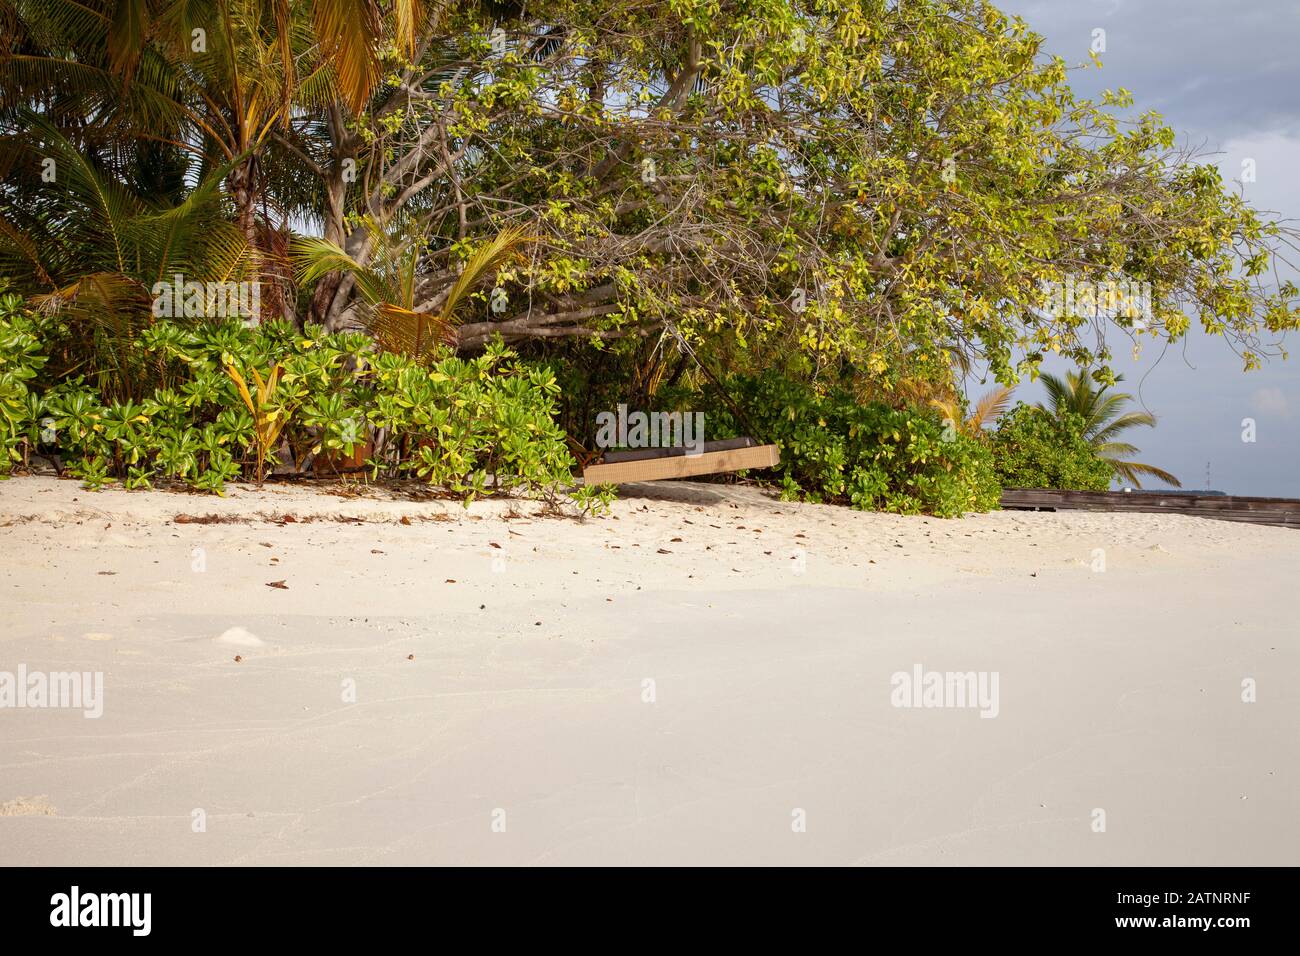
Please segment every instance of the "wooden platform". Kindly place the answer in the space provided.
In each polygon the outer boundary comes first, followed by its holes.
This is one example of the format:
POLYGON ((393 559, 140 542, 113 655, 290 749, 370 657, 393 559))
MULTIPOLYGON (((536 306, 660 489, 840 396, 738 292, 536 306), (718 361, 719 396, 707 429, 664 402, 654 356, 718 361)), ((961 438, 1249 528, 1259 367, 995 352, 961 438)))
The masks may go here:
POLYGON ((1000 497, 1003 509, 1036 510, 1079 510, 1119 512, 1169 513, 1224 520, 1300 528, 1300 499, 1186 494, 1177 492, 1091 492, 1042 489, 1005 489, 1000 497))
POLYGON ((669 448, 608 452, 602 463, 588 466, 583 472, 584 483, 590 485, 607 483, 618 484, 679 478, 736 471, 744 469, 773 467, 779 463, 779 447, 773 444, 759 445, 746 438, 704 443, 702 452, 690 454, 683 448, 669 448))

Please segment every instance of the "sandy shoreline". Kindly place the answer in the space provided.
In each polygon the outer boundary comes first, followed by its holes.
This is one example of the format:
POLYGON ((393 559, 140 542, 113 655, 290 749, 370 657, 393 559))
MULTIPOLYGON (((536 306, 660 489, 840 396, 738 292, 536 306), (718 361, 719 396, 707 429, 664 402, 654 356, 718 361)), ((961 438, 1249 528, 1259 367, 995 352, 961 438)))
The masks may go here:
POLYGON ((74 710, 0 709, 0 860, 8 864, 783 863, 1294 864, 1300 862, 1300 673, 1293 591, 1300 569, 1296 531, 1164 515, 990 513, 956 521, 868 514, 776 501, 753 489, 682 483, 629 488, 609 518, 542 518, 535 503, 416 501, 343 497, 304 487, 235 488, 228 497, 84 491, 75 483, 27 477, 0 483, 1 669, 103 672, 104 716, 89 720, 74 710), (898 708, 891 703, 891 674, 924 669, 997 674, 1000 700, 995 720, 967 708, 898 708), (175 515, 220 515, 230 523, 174 523, 175 515), (1258 702, 1242 703, 1245 678, 1257 681, 1258 702), (1094 810, 1105 810, 1106 832, 1093 832, 1094 810))

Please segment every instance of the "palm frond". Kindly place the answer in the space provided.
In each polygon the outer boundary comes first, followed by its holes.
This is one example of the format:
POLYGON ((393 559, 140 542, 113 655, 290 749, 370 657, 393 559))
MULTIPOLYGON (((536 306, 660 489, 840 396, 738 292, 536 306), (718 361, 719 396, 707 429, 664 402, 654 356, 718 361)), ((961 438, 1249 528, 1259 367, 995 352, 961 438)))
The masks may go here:
POLYGON ((353 114, 360 114, 368 100, 379 76, 379 64, 377 50, 380 28, 378 6, 373 0, 318 0, 312 5, 315 28, 323 59, 331 63, 340 94, 353 114))
POLYGON ((148 323, 151 298, 146 288, 137 280, 129 276, 113 273, 91 273, 51 293, 32 297, 31 302, 39 310, 63 314, 73 332, 66 357, 69 373, 82 369, 93 377, 98 388, 108 398, 141 398, 146 391, 147 371, 140 367, 140 352, 131 345, 148 323))
POLYGON ((955 398, 936 398, 929 399, 928 405, 937 411, 945 422, 950 422, 956 425, 962 421, 962 414, 958 402, 955 398))
POLYGON ((1106 423, 1092 434, 1091 439, 1096 442, 1108 441, 1115 434, 1133 427, 1154 427, 1157 423, 1155 416, 1145 412, 1126 412, 1106 423))
POLYGON ((149 0, 118 0, 113 6, 113 16, 108 30, 107 47, 113 70, 129 85, 145 45, 146 25, 150 19, 149 0))
POLYGON ((1015 389, 1007 386, 997 386, 986 393, 979 399, 967 422, 968 430, 974 432, 979 431, 1005 413, 1009 406, 1015 389))
POLYGON ((295 276, 300 285, 309 285, 331 273, 341 271, 353 275, 358 291, 369 305, 377 306, 393 298, 393 288, 378 272, 360 263, 341 248, 328 240, 317 237, 297 237, 290 243, 295 265, 295 276))
POLYGON ((1048 405, 1039 406, 1057 416, 1066 409, 1070 402, 1069 396, 1072 391, 1065 381, 1050 373, 1043 373, 1038 377, 1047 393, 1048 405))
POLYGON ((390 303, 384 303, 376 307, 367 318, 366 325, 384 351, 407 355, 417 359, 426 359, 439 345, 450 345, 455 341, 452 326, 436 315, 418 312, 390 303))
POLYGON ((1094 452, 1100 457, 1110 460, 1126 458, 1139 453, 1140 449, 1130 443, 1110 441, 1092 445, 1094 452))
POLYGON ((470 256, 443 303, 440 313, 443 319, 449 323, 454 320, 454 315, 474 288, 487 274, 515 256, 521 247, 533 239, 522 226, 509 226, 499 232, 470 256))
POLYGON ((1143 475, 1155 478, 1173 487, 1181 488, 1182 484, 1174 475, 1156 466, 1138 462, 1112 462, 1117 477, 1137 488, 1143 487, 1139 476, 1143 475))
POLYGON ((395 0, 393 6, 394 32, 402 50, 408 55, 414 54, 418 34, 428 20, 427 12, 423 0, 395 0))

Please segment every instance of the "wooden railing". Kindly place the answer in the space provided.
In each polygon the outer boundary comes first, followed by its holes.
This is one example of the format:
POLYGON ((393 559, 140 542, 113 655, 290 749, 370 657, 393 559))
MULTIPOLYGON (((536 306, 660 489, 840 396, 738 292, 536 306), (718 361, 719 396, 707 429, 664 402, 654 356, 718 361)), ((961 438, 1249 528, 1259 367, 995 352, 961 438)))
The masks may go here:
POLYGON ((1169 513, 1216 519, 1300 528, 1300 499, 1190 494, 1175 492, 1093 492, 1040 489, 1005 489, 1000 497, 1003 509, 1034 510, 1081 510, 1115 512, 1169 513))

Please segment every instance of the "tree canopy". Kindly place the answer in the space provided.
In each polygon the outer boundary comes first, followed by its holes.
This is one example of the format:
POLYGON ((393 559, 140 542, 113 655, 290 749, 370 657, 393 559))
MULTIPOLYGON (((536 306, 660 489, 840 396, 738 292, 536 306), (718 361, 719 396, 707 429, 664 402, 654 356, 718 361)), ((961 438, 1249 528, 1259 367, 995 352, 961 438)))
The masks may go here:
POLYGON ((1153 112, 1128 120, 1133 95, 1121 89, 1090 102, 1071 93, 1067 63, 1043 54, 1041 36, 981 0, 546 0, 526 4, 359 0, 0 0, 1 267, 21 291, 66 305, 93 285, 96 307, 135 311, 149 285, 175 271, 258 277, 264 311, 341 328, 364 324, 372 303, 357 280, 409 245, 402 309, 442 317, 457 296, 452 342, 472 352, 496 335, 543 350, 562 340, 628 350, 668 337, 750 367, 793 362, 813 376, 848 370, 893 388, 909 378, 943 380, 954 360, 986 362, 999 380, 1010 383, 1055 350, 1084 368, 1107 363, 1115 340, 1178 340, 1196 322, 1237 349, 1248 367, 1278 350, 1278 337, 1300 321, 1294 285, 1275 281, 1275 267, 1293 236, 1252 209, 1153 112), (1069 282, 1150 288, 1148 314, 1107 305, 1051 309, 1052 290, 1069 282), (521 255, 495 260, 472 291, 460 281, 465 263, 503 234, 530 237, 521 255))

